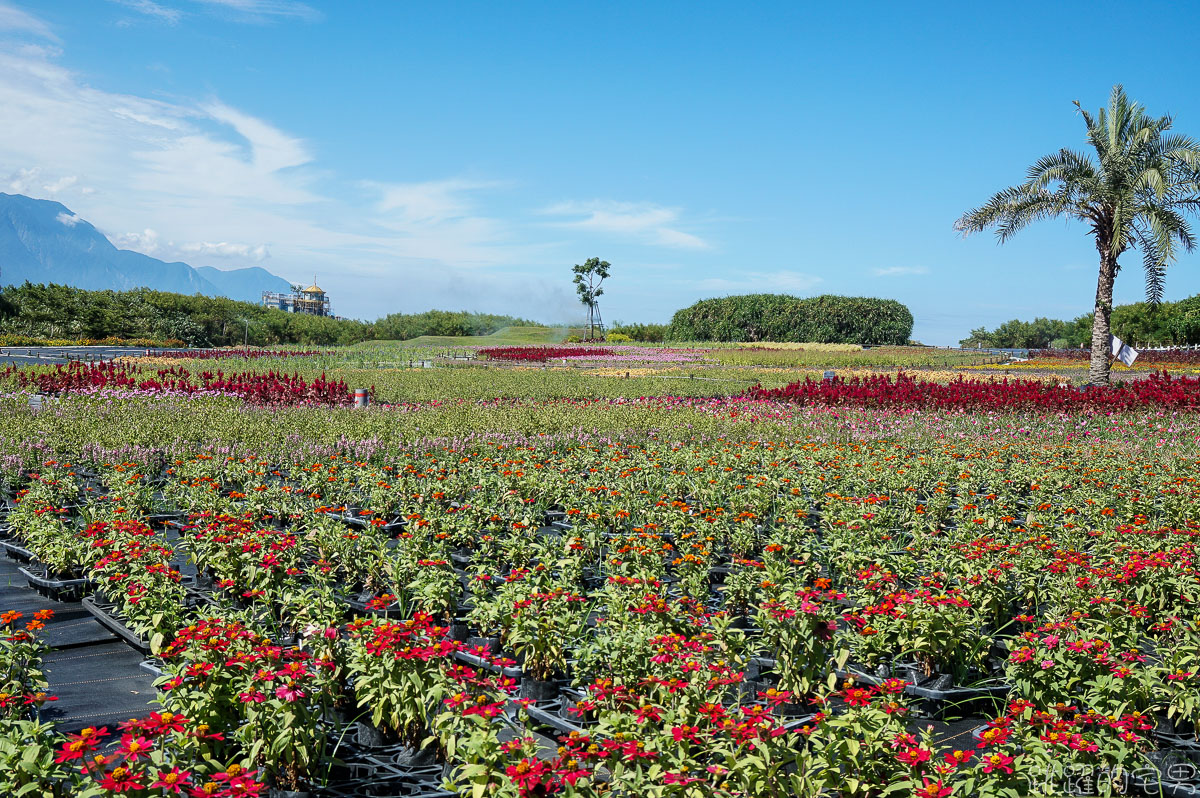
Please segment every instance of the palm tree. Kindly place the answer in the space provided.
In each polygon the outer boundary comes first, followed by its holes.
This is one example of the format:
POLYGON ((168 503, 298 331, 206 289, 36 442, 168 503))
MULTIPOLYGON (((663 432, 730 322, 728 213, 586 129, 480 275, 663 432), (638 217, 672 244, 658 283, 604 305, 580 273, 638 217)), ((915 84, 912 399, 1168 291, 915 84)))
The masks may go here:
POLYGON ((1094 116, 1075 103, 1087 125, 1087 139, 1096 156, 1065 149, 1041 159, 1028 169, 1026 183, 997 192, 986 204, 963 215, 954 225, 964 236, 993 226, 1001 244, 1033 221, 1064 216, 1088 224, 1100 257, 1093 326, 1089 382, 1094 385, 1109 384, 1110 324, 1114 280, 1120 268, 1119 257, 1128 250, 1141 250, 1148 302, 1156 305, 1162 298, 1165 270, 1176 257, 1179 247, 1190 252, 1195 244, 1186 216, 1200 209, 1200 145, 1192 138, 1169 133, 1172 117, 1150 118, 1139 104, 1131 102, 1120 85, 1113 87, 1108 107, 1094 116))

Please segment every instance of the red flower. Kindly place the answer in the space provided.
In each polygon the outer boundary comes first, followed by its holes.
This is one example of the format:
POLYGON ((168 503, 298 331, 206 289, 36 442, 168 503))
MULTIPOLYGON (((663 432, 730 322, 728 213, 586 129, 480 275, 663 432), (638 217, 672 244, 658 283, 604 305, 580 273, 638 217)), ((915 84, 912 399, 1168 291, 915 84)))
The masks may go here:
POLYGON ((916 790, 913 795, 919 798, 944 798, 952 794, 952 789, 945 786, 941 780, 933 781, 925 777, 922 787, 916 790))
POLYGON ((873 691, 868 688, 852 687, 842 691, 841 696, 847 705, 852 706, 868 706, 871 702, 873 691))
POLYGON ((990 773, 996 770, 1001 770, 1007 774, 1011 774, 1013 771, 1012 767, 1013 757, 998 752, 994 752, 983 756, 982 760, 984 764, 983 772, 990 773))
POLYGON ((135 737, 130 734, 126 734, 122 738, 118 752, 119 755, 132 762, 149 756, 154 747, 154 743, 148 738, 141 736, 135 737))
POLYGON ((177 767, 173 767, 170 771, 158 770, 157 779, 150 786, 151 789, 162 789, 166 792, 174 794, 181 794, 190 779, 190 772, 186 771, 182 771, 177 767))
POLYGON ((140 780, 144 774, 137 773, 124 766, 118 766, 97 780, 101 787, 112 792, 125 792, 143 789, 140 780))

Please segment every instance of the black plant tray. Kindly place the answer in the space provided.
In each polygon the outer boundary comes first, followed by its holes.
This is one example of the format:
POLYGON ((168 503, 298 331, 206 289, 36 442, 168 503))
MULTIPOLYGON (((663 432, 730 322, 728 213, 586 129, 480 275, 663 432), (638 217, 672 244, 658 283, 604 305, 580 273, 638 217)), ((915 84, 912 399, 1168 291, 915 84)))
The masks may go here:
POLYGON ((1160 743, 1182 751, 1196 754, 1200 754, 1200 739, 1194 736, 1177 734, 1159 730, 1154 730, 1153 735, 1160 743))
MULTIPOLYGON (((931 714, 939 715, 950 709, 958 708, 964 710, 981 702, 1002 700, 1011 692, 1011 686, 1007 685, 951 686, 941 689, 909 683, 904 690, 905 695, 922 699, 923 708, 931 714)), ((835 671, 839 678, 853 677, 856 681, 873 686, 881 684, 885 679, 856 670, 851 669, 835 671)))
POLYGON ((157 678, 168 674, 163 669, 164 663, 156 659, 147 659, 138 663, 138 667, 150 673, 157 678))
POLYGON ((499 673, 507 677, 517 679, 522 678, 522 672, 520 668, 512 667, 500 667, 472 654, 459 651, 454 654, 455 659, 470 666, 483 669, 495 673, 499 673))
POLYGON ((563 718, 564 703, 560 700, 529 704, 525 709, 530 718, 537 722, 555 729, 565 735, 575 732, 584 733, 584 727, 563 718))
POLYGON ((93 615, 100 624, 111 631, 132 647, 143 653, 150 653, 150 644, 127 628, 112 612, 110 608, 98 604, 93 596, 86 596, 82 601, 84 608, 93 615))
POLYGON ((400 618, 403 613, 398 604, 385 609, 377 609, 368 607, 366 602, 353 598, 342 598, 342 602, 350 612, 361 615, 370 615, 387 619, 400 618))
POLYGON ((1164 796, 1168 798, 1200 798, 1200 752, 1154 751, 1146 755, 1154 769, 1136 771, 1129 777, 1129 784, 1143 794, 1150 796, 1164 796))
POLYGON ((62 601, 78 601, 82 596, 89 580, 85 578, 69 579, 53 579, 46 575, 41 575, 36 573, 28 567, 22 566, 17 569, 27 580, 31 586, 50 598, 62 601))
POLYGON ((0 540, 0 547, 3 547, 10 558, 18 561, 27 562, 33 559, 33 554, 27 549, 12 540, 0 540))
POLYGON ((342 787, 330 787, 318 789, 313 792, 314 798, 457 798, 457 793, 442 789, 439 783, 435 782, 414 780, 408 774, 390 778, 380 778, 342 787))

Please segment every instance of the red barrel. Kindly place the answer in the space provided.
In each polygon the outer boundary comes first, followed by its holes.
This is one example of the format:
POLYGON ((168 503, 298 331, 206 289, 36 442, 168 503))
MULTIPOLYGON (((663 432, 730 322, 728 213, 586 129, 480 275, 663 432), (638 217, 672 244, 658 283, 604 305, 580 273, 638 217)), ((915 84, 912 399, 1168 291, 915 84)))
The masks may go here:
POLYGON ((367 388, 358 388, 354 390, 354 407, 359 408, 364 408, 368 406, 369 400, 369 393, 367 388))

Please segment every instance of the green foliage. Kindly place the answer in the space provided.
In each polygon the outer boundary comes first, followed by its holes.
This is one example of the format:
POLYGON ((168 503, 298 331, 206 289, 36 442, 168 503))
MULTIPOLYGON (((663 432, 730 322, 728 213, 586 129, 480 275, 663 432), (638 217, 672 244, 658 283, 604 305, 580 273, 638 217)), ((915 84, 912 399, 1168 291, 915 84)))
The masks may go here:
POLYGON ((374 325, 374 338, 381 340, 406 340, 423 336, 445 336, 449 337, 486 336, 510 326, 536 327, 535 322, 508 316, 460 311, 456 312, 432 310, 416 314, 390 314, 376 321, 374 325))
POLYGON ((631 341, 660 343, 665 340, 669 325, 663 324, 626 324, 618 322, 608 329, 607 340, 613 340, 613 334, 626 335, 631 341))
POLYGON ((1039 317, 1031 322, 1025 322, 1015 319, 1003 323, 994 330, 990 331, 983 327, 972 330, 969 336, 959 342, 964 347, 1015 348, 1051 348, 1055 341, 1067 345, 1061 348, 1073 347, 1090 341, 1091 319, 1089 315, 1070 322, 1039 317))
POLYGON ((159 341, 181 341, 190 346, 211 346, 295 344, 324 346, 353 344, 372 339, 407 339, 425 335, 452 336, 487 335, 508 326, 532 324, 512 317, 487 314, 433 310, 418 314, 391 314, 373 323, 291 313, 225 298, 137 289, 123 292, 85 290, 68 286, 27 284, 0 289, 0 334, 40 339, 145 339, 159 341))
MULTIPOLYGON (((1114 307, 1111 316, 1112 333, 1129 343, 1142 342, 1157 345, 1183 345, 1200 344, 1200 294, 1177 302, 1154 304, 1142 302, 1114 307)), ((1028 348, 1072 348, 1090 346, 1093 316, 1089 313, 1068 321, 1038 318, 1030 322, 1010 320, 989 331, 982 327, 972 330, 969 336, 959 341, 963 347, 1028 348)))
POLYGON ((803 299, 781 294, 753 294, 703 300, 675 313, 667 333, 668 341, 691 341, 854 343, 863 345, 906 344, 912 332, 913 316, 906 306, 893 300, 825 295, 803 299))

